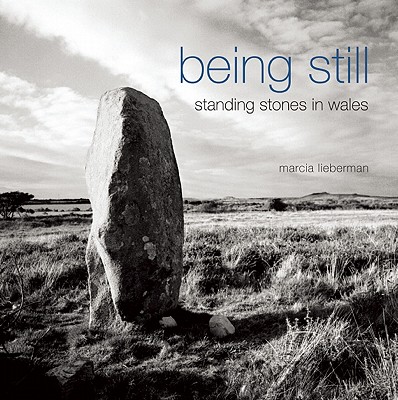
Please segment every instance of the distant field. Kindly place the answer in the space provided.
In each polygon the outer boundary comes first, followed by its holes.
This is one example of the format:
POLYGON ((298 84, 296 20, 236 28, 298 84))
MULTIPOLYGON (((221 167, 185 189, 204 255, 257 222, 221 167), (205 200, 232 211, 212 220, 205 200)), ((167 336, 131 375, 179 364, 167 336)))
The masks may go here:
MULTIPOLYGON (((398 210, 324 210, 320 211, 278 212, 270 212, 266 211, 258 212, 249 211, 245 212, 221 213, 216 214, 210 213, 189 212, 184 214, 186 230, 195 227, 199 228, 234 227, 244 227, 248 228, 259 227, 265 228, 286 227, 302 227, 307 226, 321 227, 328 229, 344 226, 352 227, 392 225, 398 225, 398 210)), ((85 212, 74 212, 75 216, 66 216, 61 213, 49 213, 45 215, 37 213, 26 221, 19 219, 13 222, 0 221, 0 240, 7 240, 14 237, 25 238, 29 240, 45 240, 45 236, 55 236, 70 233, 79 233, 88 232, 91 220, 90 213, 86 210, 88 205, 84 205, 85 212)))
POLYGON ((341 226, 378 226, 388 224, 398 224, 398 210, 322 210, 321 211, 275 212, 253 212, 221 213, 217 214, 207 213, 186 213, 184 217, 186 226, 211 226, 252 227, 277 227, 290 226, 294 227, 307 226, 315 226, 329 228, 341 226))
POLYGON ((70 212, 78 213, 87 212, 91 212, 91 208, 90 204, 64 204, 31 204, 24 207, 27 209, 31 209, 35 211, 35 215, 39 216, 46 215, 50 215, 48 216, 54 215, 72 213, 70 212))
POLYGON ((193 199, 184 199, 184 206, 187 211, 217 213, 227 212, 258 211, 263 211, 276 210, 274 201, 276 200, 283 203, 287 211, 332 210, 355 210, 398 209, 398 197, 374 196, 355 194, 332 194, 325 192, 320 193, 315 193, 301 197, 289 197, 277 199, 273 198, 243 198, 227 197, 219 199, 209 199, 205 200, 193 199))
MULTIPOLYGON (((320 193, 315 193, 301 197, 290 197, 278 199, 285 205, 287 211, 293 212, 300 211, 326 211, 331 210, 335 211, 344 210, 398 210, 398 197, 374 196, 355 194, 332 194, 325 192, 320 193)), ((261 212, 275 210, 272 205, 273 198, 244 198, 227 197, 218 199, 200 199, 188 198, 184 199, 184 211, 188 213, 213 213, 213 214, 250 212, 261 212)), ((65 199, 61 200, 47 199, 35 199, 24 208, 34 210, 36 216, 44 216, 61 215, 71 213, 84 213, 91 212, 91 207, 88 199, 65 199)))
MULTIPOLYGON (((293 227, 321 227, 329 230, 338 227, 346 226, 351 228, 365 226, 369 227, 387 225, 398 226, 398 210, 323 210, 322 211, 276 212, 270 212, 266 211, 258 212, 249 211, 245 212, 221 213, 216 214, 210 213, 189 212, 184 214, 186 230, 194 228, 213 229, 220 227, 260 228, 293 227)), ((72 233, 88 233, 91 221, 90 213, 86 210, 81 212, 74 212, 75 216, 67 216, 60 213, 49 213, 45 215, 37 213, 26 221, 18 219, 13 222, 0 221, 0 241, 6 241, 16 237, 28 240, 46 240, 50 237, 72 233)))

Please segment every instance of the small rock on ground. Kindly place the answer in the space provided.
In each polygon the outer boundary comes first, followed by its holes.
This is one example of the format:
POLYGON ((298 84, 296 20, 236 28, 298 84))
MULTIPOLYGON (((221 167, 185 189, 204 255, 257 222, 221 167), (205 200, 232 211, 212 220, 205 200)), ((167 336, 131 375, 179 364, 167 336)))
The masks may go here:
POLYGON ((223 338, 229 335, 231 335, 235 333, 235 328, 231 323, 227 317, 219 315, 216 315, 210 318, 209 325, 210 331, 215 337, 219 338, 223 338))
POLYGON ((159 322, 160 326, 164 328, 170 328, 177 327, 177 323, 174 319, 174 318, 170 316, 168 317, 163 317, 159 322))

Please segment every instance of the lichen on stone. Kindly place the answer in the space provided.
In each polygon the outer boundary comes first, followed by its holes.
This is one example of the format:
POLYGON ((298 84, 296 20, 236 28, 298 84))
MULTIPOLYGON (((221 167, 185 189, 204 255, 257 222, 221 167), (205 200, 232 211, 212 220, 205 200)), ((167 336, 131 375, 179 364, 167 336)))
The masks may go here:
POLYGON ((156 257, 156 245, 151 242, 146 242, 144 246, 144 250, 146 250, 148 255, 148 259, 150 260, 154 260, 156 257))

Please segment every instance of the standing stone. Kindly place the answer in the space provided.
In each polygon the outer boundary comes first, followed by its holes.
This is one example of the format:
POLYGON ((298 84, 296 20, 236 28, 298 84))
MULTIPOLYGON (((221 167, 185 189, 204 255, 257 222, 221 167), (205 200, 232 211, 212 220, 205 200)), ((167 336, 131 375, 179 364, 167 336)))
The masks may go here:
POLYGON ((86 254, 89 276, 90 306, 90 328, 105 328, 120 319, 129 322, 135 320, 143 320, 162 315, 177 306, 182 273, 183 217, 183 206, 179 174, 173 150, 169 128, 158 103, 144 94, 131 88, 122 88, 107 92, 101 97, 97 118, 97 123, 86 167, 86 177, 93 213, 93 220, 86 254))

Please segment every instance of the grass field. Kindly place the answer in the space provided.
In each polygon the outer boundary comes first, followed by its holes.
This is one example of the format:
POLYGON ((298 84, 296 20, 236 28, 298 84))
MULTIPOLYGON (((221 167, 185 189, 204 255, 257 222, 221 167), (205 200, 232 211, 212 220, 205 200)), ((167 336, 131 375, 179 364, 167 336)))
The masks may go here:
POLYGON ((398 319, 397 272, 398 212, 391 210, 335 210, 327 211, 222 213, 218 214, 192 213, 185 216, 184 274, 181 292, 181 307, 172 314, 179 326, 168 331, 157 327, 132 326, 117 332, 88 331, 88 298, 84 255, 90 218, 81 216, 34 218, 0 223, 0 310, 1 314, 0 337, 3 348, 0 359, 3 395, 32 393, 40 387, 42 373, 52 367, 81 357, 93 360, 95 367, 95 384, 98 398, 105 399, 398 399, 398 319), (227 315, 236 328, 236 334, 224 340, 214 339, 208 331, 208 319, 215 314, 227 315))

